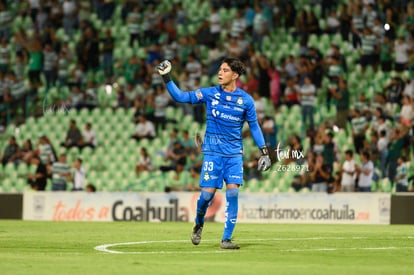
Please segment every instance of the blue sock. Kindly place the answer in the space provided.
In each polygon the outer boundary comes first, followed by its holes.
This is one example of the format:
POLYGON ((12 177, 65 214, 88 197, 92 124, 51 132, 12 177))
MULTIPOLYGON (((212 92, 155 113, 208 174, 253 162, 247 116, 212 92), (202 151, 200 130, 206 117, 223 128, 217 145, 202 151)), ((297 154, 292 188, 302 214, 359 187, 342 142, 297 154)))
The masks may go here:
POLYGON ((214 192, 212 193, 201 190, 200 196, 197 202, 197 213, 196 218, 195 220, 196 224, 202 224, 204 223, 204 219, 207 209, 215 194, 214 192))
POLYGON ((227 200, 225 215, 225 226, 222 240, 231 240, 232 234, 234 230, 236 223, 238 211, 238 188, 232 188, 234 189, 230 189, 226 190, 226 202, 227 200))

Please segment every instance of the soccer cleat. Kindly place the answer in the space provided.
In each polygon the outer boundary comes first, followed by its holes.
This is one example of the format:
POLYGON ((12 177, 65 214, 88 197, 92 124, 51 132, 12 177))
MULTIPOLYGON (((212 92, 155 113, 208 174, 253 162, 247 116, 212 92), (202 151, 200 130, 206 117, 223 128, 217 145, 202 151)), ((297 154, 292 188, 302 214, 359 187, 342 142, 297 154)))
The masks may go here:
POLYGON ((198 224, 194 225, 191 237, 191 240, 194 245, 198 245, 201 241, 201 237, 203 228, 203 224, 198 224))
POLYGON ((234 243, 230 240, 222 240, 221 244, 220 245, 221 248, 224 249, 240 249, 240 246, 234 243))

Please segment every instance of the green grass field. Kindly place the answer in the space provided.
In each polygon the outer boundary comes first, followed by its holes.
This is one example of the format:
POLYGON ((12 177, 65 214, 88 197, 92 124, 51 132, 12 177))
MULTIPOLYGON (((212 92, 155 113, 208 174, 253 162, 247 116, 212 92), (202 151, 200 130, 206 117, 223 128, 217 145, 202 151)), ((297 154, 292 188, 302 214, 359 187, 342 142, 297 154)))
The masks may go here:
POLYGON ((234 241, 241 245, 241 249, 234 251, 221 250, 218 246, 222 231, 222 223, 206 223, 202 243, 198 246, 193 246, 189 239, 192 224, 188 223, 164 223, 114 222, 110 223, 2 221, 0 223, 0 274, 236 274, 393 274, 414 274, 414 226, 294 225, 246 224, 238 223, 234 237, 234 241))

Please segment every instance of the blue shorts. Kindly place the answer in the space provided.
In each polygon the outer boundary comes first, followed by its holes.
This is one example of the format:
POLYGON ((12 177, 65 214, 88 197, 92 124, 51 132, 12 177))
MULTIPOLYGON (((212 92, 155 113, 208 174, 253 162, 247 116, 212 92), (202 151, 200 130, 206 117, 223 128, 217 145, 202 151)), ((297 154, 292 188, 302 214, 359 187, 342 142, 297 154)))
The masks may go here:
POLYGON ((209 188, 213 188, 222 189, 223 185, 223 181, 227 184, 234 184, 243 185, 243 160, 242 155, 238 155, 233 157, 227 157, 214 155, 205 155, 200 176, 200 187, 209 188))

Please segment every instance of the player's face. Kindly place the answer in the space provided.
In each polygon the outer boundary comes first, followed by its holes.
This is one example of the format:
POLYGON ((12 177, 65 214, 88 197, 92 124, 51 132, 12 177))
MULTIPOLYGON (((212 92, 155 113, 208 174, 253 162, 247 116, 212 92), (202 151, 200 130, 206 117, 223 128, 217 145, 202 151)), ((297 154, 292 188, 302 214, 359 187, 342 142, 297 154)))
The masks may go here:
POLYGON ((221 85, 228 85, 237 79, 238 74, 231 70, 230 66, 226 63, 222 63, 219 69, 218 74, 218 83, 221 85))

